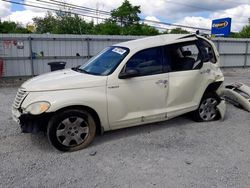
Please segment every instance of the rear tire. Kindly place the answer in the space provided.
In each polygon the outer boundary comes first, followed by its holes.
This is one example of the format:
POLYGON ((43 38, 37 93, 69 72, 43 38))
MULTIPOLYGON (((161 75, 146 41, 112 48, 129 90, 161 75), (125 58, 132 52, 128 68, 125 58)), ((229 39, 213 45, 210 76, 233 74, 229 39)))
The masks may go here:
POLYGON ((89 112, 77 109, 67 109, 67 110, 56 113, 51 119, 48 124, 47 131, 47 135, 50 142, 55 148, 61 151, 75 151, 80 150, 87 147, 93 140, 95 136, 96 130, 96 125, 94 119, 89 112))
POLYGON ((221 99, 220 98, 216 93, 205 93, 201 100, 200 104, 197 110, 196 110, 191 113, 192 117, 193 120, 199 122, 206 122, 211 121, 218 120, 220 116, 218 109, 216 107, 220 102, 221 99))

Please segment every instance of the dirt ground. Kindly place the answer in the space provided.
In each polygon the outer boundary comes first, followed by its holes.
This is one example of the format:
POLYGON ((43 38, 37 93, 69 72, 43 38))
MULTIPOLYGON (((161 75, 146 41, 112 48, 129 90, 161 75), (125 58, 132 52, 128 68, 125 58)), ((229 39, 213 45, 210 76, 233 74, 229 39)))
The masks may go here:
MULTIPOLYGON (((56 150, 48 143, 47 139, 43 134, 33 135, 20 133, 19 125, 12 121, 10 109, 18 87, 7 87, 1 86, 0 92, 0 187, 98 187, 102 188, 125 187, 143 188, 148 187, 197 187, 208 188, 217 187, 250 188, 250 114, 229 104, 227 106, 226 120, 206 123, 196 123, 185 117, 180 117, 161 123, 146 125, 109 132, 97 137, 91 146, 83 150, 71 153, 63 153, 56 150)), ((250 85, 250 69, 224 69, 226 83, 240 81, 250 85)))

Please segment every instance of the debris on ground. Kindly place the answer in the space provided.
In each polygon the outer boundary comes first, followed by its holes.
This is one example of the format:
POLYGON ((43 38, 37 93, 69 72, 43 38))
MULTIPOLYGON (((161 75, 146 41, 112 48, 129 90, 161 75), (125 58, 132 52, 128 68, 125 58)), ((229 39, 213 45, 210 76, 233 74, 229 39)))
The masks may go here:
POLYGON ((226 100, 227 101, 235 106, 243 109, 249 112, 250 112, 250 87, 245 84, 239 82, 235 82, 235 83, 227 85, 225 87, 223 90, 222 94, 223 96, 226 100))

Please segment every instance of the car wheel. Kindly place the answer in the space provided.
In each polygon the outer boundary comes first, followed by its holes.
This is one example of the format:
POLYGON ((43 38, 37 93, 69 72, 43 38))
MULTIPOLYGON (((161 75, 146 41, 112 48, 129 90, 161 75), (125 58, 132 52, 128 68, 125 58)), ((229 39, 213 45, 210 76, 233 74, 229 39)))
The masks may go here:
POLYGON ((53 116, 49 122, 48 126, 47 131, 48 138, 51 144, 57 149, 61 151, 74 151, 82 149, 88 146, 93 140, 95 136, 96 130, 96 125, 94 120, 90 113, 86 111, 75 109, 69 109, 64 111, 57 113, 53 116))
POLYGON ((194 120, 199 122, 208 121, 213 121, 219 119, 220 114, 219 113, 218 109, 216 107, 219 103, 220 102, 220 98, 214 93, 206 93, 201 100, 199 107, 199 108, 192 113, 192 116, 194 120))

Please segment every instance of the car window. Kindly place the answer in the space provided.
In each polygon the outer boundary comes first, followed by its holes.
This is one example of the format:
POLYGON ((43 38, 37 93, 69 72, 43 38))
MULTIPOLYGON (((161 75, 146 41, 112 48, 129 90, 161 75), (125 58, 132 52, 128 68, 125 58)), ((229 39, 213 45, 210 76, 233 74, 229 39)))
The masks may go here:
POLYGON ((112 47, 108 47, 101 52, 97 55, 89 60, 86 64, 82 65, 78 70, 82 71, 82 72, 95 75, 99 75, 106 76, 112 73, 120 63, 126 56, 129 52, 129 49, 123 47, 115 46, 110 46, 112 47))
POLYGON ((207 41, 200 39, 199 42, 199 46, 201 50, 203 58, 204 63, 205 62, 209 62, 216 63, 216 60, 214 52, 212 47, 207 41))
POLYGON ((150 75, 163 73, 163 67, 162 48, 160 47, 156 47, 154 48, 146 49, 136 53, 136 54, 131 57, 131 58, 127 63, 125 67, 125 72, 127 72, 129 70, 134 69, 138 71, 139 72, 139 76, 145 76, 150 75))
POLYGON ((195 44, 189 44, 191 45, 186 45, 182 47, 182 52, 183 56, 189 57, 194 59, 196 62, 198 59, 199 50, 195 44), (186 54, 183 54, 187 52, 191 52, 190 54, 184 55, 186 54))
POLYGON ((181 43, 167 46, 166 49, 171 58, 171 71, 185 71, 197 69, 201 68, 202 64, 201 57, 202 59, 200 51, 195 42, 191 42, 193 43, 181 43))

